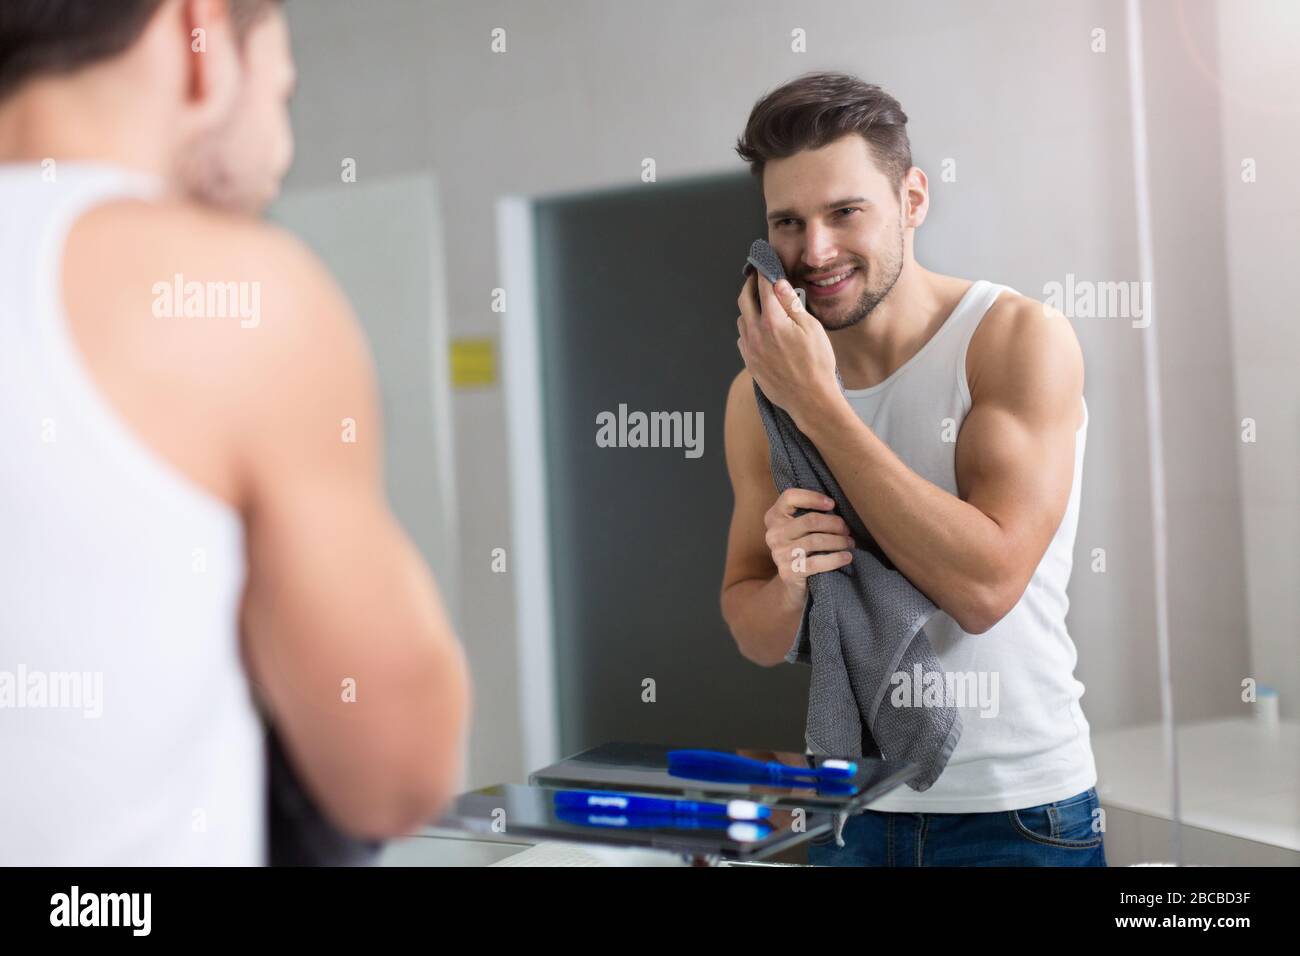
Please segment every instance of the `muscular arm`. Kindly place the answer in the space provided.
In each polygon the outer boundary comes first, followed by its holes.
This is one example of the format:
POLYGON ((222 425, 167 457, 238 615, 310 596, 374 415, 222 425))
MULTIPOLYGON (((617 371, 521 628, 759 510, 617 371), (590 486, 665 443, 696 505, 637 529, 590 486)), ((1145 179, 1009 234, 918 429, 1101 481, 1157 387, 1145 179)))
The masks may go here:
POLYGON ((1018 602, 1065 513, 1073 470, 1075 433, 1082 416, 1083 361, 1074 333, 1065 317, 1045 315, 1040 305, 1024 298, 1003 298, 990 310, 973 337, 968 356, 972 407, 960 430, 956 450, 957 497, 911 471, 842 401, 798 424, 815 444, 873 536, 906 577, 969 633, 983 633, 1000 619, 1018 602))
POLYGON ((429 572, 388 509, 383 492, 381 414, 368 350, 347 302, 318 262, 295 242, 274 233, 257 238, 259 264, 244 262, 263 284, 263 323, 249 330, 238 383, 242 421, 235 447, 248 536, 249 574, 243 613, 245 654, 252 677, 300 772, 336 824, 364 836, 392 836, 434 819, 455 792, 462 770, 469 702, 467 669, 429 572))
POLYGON ((324 269, 300 243, 271 228, 178 203, 152 204, 125 201, 108 204, 81 219, 69 240, 65 296, 77 341, 99 386, 140 437, 187 477, 240 512, 244 524, 248 564, 243 607, 243 652, 249 676, 301 777, 326 814, 344 830, 363 836, 394 836, 433 818, 458 789, 470 699, 465 664, 430 575, 389 511, 382 492, 380 411, 367 347, 349 306, 324 269), (239 316, 166 318, 153 314, 154 284, 177 275, 198 282, 245 283, 259 291, 260 322, 239 316), (345 441, 345 418, 355 421, 355 442, 345 441), (355 687, 355 703, 344 699, 345 680, 355 687))
POLYGON ((748 373, 742 372, 733 382, 728 395, 725 422, 725 451, 734 497, 721 599, 722 612, 742 654, 754 662, 769 666, 780 662, 794 640, 803 606, 783 587, 765 541, 764 515, 778 497, 769 469, 767 445, 748 373))
POLYGON ((763 666, 779 665, 795 640, 805 602, 807 576, 847 564, 847 526, 838 516, 816 512, 793 518, 796 507, 829 510, 833 503, 807 490, 790 489, 779 496, 771 477, 768 446, 748 372, 742 371, 734 380, 728 395, 725 428, 725 449, 734 498, 721 598, 722 613, 743 656, 763 666), (802 573, 794 573, 789 548, 792 543, 805 549, 802 573))

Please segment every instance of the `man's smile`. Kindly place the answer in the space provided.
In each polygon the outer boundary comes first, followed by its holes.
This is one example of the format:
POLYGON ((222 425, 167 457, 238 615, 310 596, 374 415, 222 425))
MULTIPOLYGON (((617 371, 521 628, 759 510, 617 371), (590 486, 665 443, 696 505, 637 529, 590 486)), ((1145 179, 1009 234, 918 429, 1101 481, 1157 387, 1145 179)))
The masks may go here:
POLYGON ((858 268, 852 266, 833 273, 823 273, 817 276, 811 276, 805 277, 806 289, 809 295, 815 298, 822 298, 832 296, 843 290, 858 272, 858 268))

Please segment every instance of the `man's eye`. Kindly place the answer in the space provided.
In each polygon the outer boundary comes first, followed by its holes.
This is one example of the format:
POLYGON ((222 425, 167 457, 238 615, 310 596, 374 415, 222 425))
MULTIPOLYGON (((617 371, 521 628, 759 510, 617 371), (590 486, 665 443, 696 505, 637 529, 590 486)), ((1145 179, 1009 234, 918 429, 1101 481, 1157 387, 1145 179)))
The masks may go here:
POLYGON ((853 213, 862 211, 856 207, 844 207, 836 211, 842 213, 853 213))
POLYGON ((779 228, 784 226, 796 222, 792 219, 783 219, 777 221, 776 226, 779 228))

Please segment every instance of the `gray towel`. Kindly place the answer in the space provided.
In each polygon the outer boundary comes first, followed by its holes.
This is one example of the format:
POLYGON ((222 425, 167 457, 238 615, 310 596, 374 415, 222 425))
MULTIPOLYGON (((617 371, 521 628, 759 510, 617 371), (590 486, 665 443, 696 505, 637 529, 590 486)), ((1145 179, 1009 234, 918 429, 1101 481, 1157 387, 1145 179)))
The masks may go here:
MULTIPOLYGON (((866 529, 816 449, 784 410, 772 405, 755 382, 755 396, 769 441, 772 473, 778 493, 792 487, 823 493, 834 501, 856 544, 850 565, 808 577, 808 597, 796 640, 785 660, 812 664, 806 731, 807 746, 813 753, 850 757, 881 755, 886 759, 919 764, 920 771, 906 782, 911 789, 924 792, 938 779, 960 737, 962 726, 959 710, 949 706, 894 706, 889 699, 892 675, 902 672, 912 682, 919 664, 922 675, 936 674, 943 687, 943 670, 922 627, 938 609, 899 572, 866 529)), ((923 677, 925 683, 912 689, 914 702, 933 678, 923 677)))

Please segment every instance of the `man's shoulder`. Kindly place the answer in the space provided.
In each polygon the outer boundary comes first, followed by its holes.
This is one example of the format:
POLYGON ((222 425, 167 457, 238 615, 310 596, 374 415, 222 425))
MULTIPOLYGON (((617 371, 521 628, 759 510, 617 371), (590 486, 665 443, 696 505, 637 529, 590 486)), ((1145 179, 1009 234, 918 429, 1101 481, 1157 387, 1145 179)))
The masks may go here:
POLYGON ((1002 392, 1055 377, 1061 378, 1068 384, 1077 378, 1081 384, 1083 369, 1082 350, 1069 319, 1043 303, 1007 288, 1000 293, 983 317, 971 339, 967 354, 967 373, 973 398, 980 389, 1002 392))
POLYGON ((98 206, 79 219, 69 239, 65 264, 65 282, 70 289, 94 289, 106 304, 97 320, 114 323, 122 337, 141 336, 153 348, 169 343, 202 349, 205 362, 255 362, 260 354, 277 361, 311 344, 328 349, 330 342, 353 334, 351 308, 327 269, 305 244, 282 228, 261 221, 175 200, 152 202, 125 198, 98 206))
POLYGON ((728 397, 730 402, 735 397, 740 397, 747 393, 752 395, 752 378, 747 368, 743 366, 739 372, 735 375, 729 387, 728 397))
POLYGON ((136 199, 121 199, 102 204, 79 219, 73 235, 96 252, 97 261, 113 263, 126 278, 140 271, 189 268, 198 282, 229 275, 231 281, 273 280, 277 286, 286 288, 300 282, 318 280, 326 273, 315 256, 301 241, 282 228, 250 217, 235 215, 180 200, 149 201, 136 199))
POLYGON ((114 200, 81 216, 68 236, 63 263, 64 308, 75 342, 102 392, 144 439, 191 476, 233 498, 228 463, 212 464, 207 445, 240 450, 251 441, 280 441, 286 428, 301 433, 300 420, 330 396, 349 410, 365 404, 374 372, 368 347, 352 309, 325 267, 304 244, 278 227, 182 203, 114 200), (186 467, 196 455, 205 458, 198 466, 186 467))
POLYGON ((726 403, 724 428, 725 446, 728 463, 731 468, 746 467, 757 473, 766 473, 769 449, 767 436, 755 397, 752 377, 747 368, 742 368, 731 381, 726 403))
POLYGON ((730 383, 726 404, 726 416, 729 423, 733 423, 753 435, 766 435, 758 408, 753 379, 747 368, 742 367, 730 383))
POLYGON ((990 337, 1002 336, 1014 336, 1031 330, 1030 326, 1067 333, 1073 338, 1073 330, 1064 315, 1041 302, 1008 287, 1003 287, 980 323, 980 331, 990 337))

